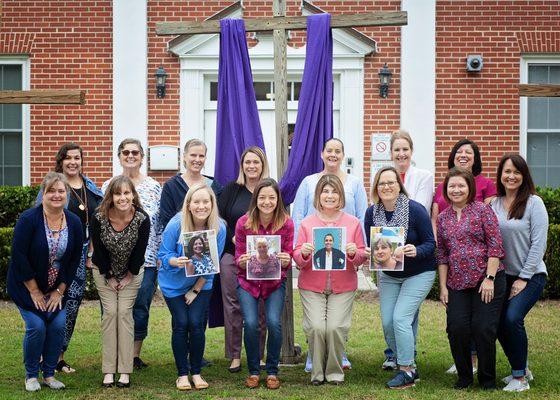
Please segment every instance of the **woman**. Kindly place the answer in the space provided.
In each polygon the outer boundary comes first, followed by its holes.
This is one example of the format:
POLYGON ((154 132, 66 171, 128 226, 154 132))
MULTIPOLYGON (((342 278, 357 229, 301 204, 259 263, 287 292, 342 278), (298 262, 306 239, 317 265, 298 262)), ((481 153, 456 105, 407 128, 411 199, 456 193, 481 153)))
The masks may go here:
MULTIPOLYGON (((150 234, 143 267, 143 279, 133 307, 134 327, 134 367, 140 369, 148 366, 140 357, 143 342, 148 333, 149 312, 154 293, 157 287, 157 254, 161 240, 159 216, 160 198, 162 194, 161 185, 154 179, 143 174, 140 169, 145 155, 144 150, 139 140, 130 138, 124 140, 118 145, 117 155, 123 170, 122 174, 131 179, 138 194, 143 209, 148 215, 150 219, 150 234)), ((102 185, 102 191, 105 193, 110 181, 109 179, 102 185)))
POLYGON ((535 187, 527 164, 521 156, 513 154, 502 157, 497 170, 497 186, 498 196, 491 205, 498 218, 505 252, 504 262, 506 277, 506 298, 502 310, 498 334, 498 338, 510 363, 512 374, 503 380, 508 385, 502 390, 514 392, 520 392, 530 389, 528 381, 534 379, 527 366, 528 341, 524 323, 525 317, 542 294, 547 278, 547 270, 543 257, 547 247, 548 215, 543 201, 535 193, 535 187))
MULTIPOLYGON (((86 284, 86 267, 91 268, 92 247, 89 235, 89 226, 95 210, 103 197, 102 193, 93 182, 82 173, 83 163, 83 149, 76 143, 67 143, 60 148, 56 156, 55 171, 64 174, 69 184, 68 199, 66 208, 80 218, 82 225, 82 235, 84 239, 81 257, 76 272, 75 278, 69 286, 66 298, 66 325, 63 346, 56 369, 58 372, 71 373, 76 371, 64 359, 64 354, 67 349, 73 333, 86 284)), ((37 200, 38 205, 42 200, 42 193, 40 190, 37 200)))
MULTIPOLYGON (((381 227, 403 227, 405 232, 405 243, 402 249, 404 257, 404 271, 380 271, 379 279, 380 304, 384 335, 390 349, 396 349, 397 356, 396 360, 399 370, 393 378, 387 382, 387 388, 398 389, 414 386, 418 376, 415 361, 415 337, 413 327, 413 321, 421 304, 429 293, 435 278, 436 261, 434 256, 435 242, 428 213, 420 203, 409 199, 399 174, 394 167, 384 167, 377 172, 372 185, 372 198, 374 203, 366 212, 364 220, 366 233, 374 226, 381 227)), ((370 255, 370 249, 366 248, 366 255, 370 255)))
MULTIPOLYGON (((235 260, 235 242, 234 238, 236 225, 239 219, 247 213, 255 187, 260 180, 269 177, 269 171, 268 162, 265 154, 261 148, 254 146, 248 148, 242 153, 238 179, 227 184, 218 200, 220 215, 225 221, 227 225, 227 237, 223 255, 220 262, 220 279, 224 313, 225 357, 231 361, 228 370, 233 373, 241 372, 242 325, 243 321, 237 293, 238 282, 237 278, 238 270, 235 260)), ((260 347, 264 352, 265 336, 265 325, 264 310, 261 305, 260 320, 261 334, 260 347)))
MULTIPOLYGON (((295 224, 296 240, 301 222, 305 217, 316 212, 314 208, 314 195, 317 184, 320 178, 326 174, 333 174, 337 176, 343 184, 345 201, 344 207, 342 211, 359 219, 362 220, 368 206, 367 195, 362 180, 345 172, 341 168, 344 157, 344 143, 339 139, 333 138, 325 142, 321 154, 324 165, 323 170, 319 173, 307 176, 302 182, 299 187, 293 204, 292 215, 295 224)), ((345 369, 351 369, 351 364, 344 353, 343 363, 345 369)), ((312 369, 310 356, 308 353, 305 370, 308 372, 312 369)))
POLYGON ((345 206, 345 195, 343 183, 335 174, 324 174, 316 185, 313 205, 317 212, 303 219, 298 234, 298 239, 293 254, 295 262, 301 270, 298 279, 298 285, 303 308, 303 324, 309 345, 310 355, 312 359, 311 379, 312 385, 319 385, 326 381, 337 385, 344 381, 344 372, 342 366, 342 361, 345 340, 349 331, 354 297, 357 286, 357 267, 364 262, 364 244, 362 226, 357 218, 342 211, 345 206), (313 227, 341 227, 346 229, 347 244, 346 249, 346 269, 339 271, 313 271, 312 266, 314 249, 313 242, 313 227))
POLYGON ((374 260, 376 265, 376 268, 384 270, 393 270, 402 268, 401 262, 397 261, 397 254, 393 254, 392 247, 392 243, 387 238, 381 237, 373 242, 372 248, 374 256, 374 260))
POLYGON ((65 385, 53 377, 63 345, 66 321, 66 300, 65 295, 68 287, 74 280, 82 252, 83 239, 80 219, 73 213, 65 209, 68 193, 68 183, 63 173, 49 172, 41 183, 42 203, 22 213, 15 227, 7 279, 8 292, 19 310, 25 323, 26 330, 23 342, 23 355, 26 372, 25 389, 31 392, 40 390, 41 386, 38 380, 39 370, 42 370, 44 385, 54 389, 63 389, 65 385))
POLYGON ((447 309, 447 332, 458 375, 458 379, 454 387, 458 389, 465 389, 473 383, 473 375, 470 343, 472 338, 478 352, 478 382, 485 389, 495 389, 496 339, 500 313, 506 289, 504 267, 500 260, 504 255, 497 217, 489 206, 475 200, 476 187, 474 177, 470 171, 460 168, 451 168, 444 181, 443 196, 452 205, 439 215, 437 226, 438 267, 439 273, 440 299, 447 309))
POLYGON ((269 254, 269 247, 268 240, 264 237, 256 238, 256 248, 257 254, 250 257, 247 263, 246 269, 251 272, 253 278, 268 279, 276 279, 275 273, 279 271, 277 267, 280 263, 280 261, 276 254, 269 254))
MULTIPOLYGON (((264 300, 266 312, 266 324, 268 332, 267 353, 265 370, 267 374, 266 387, 270 389, 277 389, 281 385, 278 376, 278 366, 282 341, 282 315, 285 298, 285 291, 286 271, 291 265, 291 255, 293 248, 293 240, 294 228, 293 223, 287 212, 282 199, 278 185, 273 179, 263 179, 255 187, 248 212, 238 220, 235 230, 235 238, 236 258, 239 266, 238 277, 238 296, 243 316, 244 328, 244 338, 249 375, 245 383, 248 388, 255 388, 259 386, 260 364, 259 333, 259 299, 264 300), (281 251, 276 256, 280 263, 282 271, 280 279, 268 280, 248 280, 246 273, 247 263, 251 256, 247 251, 247 235, 279 235, 281 239, 281 251)), ((266 256, 268 259, 268 246, 266 246, 266 256)))
MULTIPOLYGON (((468 139, 460 139, 453 147, 448 158, 448 169, 455 167, 460 167, 472 172, 475 178, 475 187, 476 191, 474 200, 489 204, 496 195, 496 188, 494 182, 481 174, 482 170, 482 165, 480 153, 478 146, 472 141, 468 139)), ((438 215, 446 209, 449 205, 443 194, 443 184, 439 184, 436 189, 434 200, 432 207, 432 225, 435 233, 437 233, 437 221, 438 215)), ((471 343, 471 347, 473 370, 474 374, 477 370, 477 352, 474 343, 471 343)), ((457 370, 454 364, 445 372, 449 374, 456 374, 457 370)))
POLYGON ((115 373, 121 373, 116 387, 129 387, 133 366, 134 334, 133 306, 143 278, 142 266, 146 262, 144 257, 150 234, 150 216, 143 210, 139 196, 131 179, 122 175, 112 179, 106 189, 104 198, 92 220, 91 229, 94 251, 92 260, 93 264, 93 277, 97 287, 103 310, 102 319, 103 361, 102 359, 103 387, 113 387, 115 373))
POLYGON ((214 275, 187 276, 184 269, 192 262, 192 258, 187 257, 184 253, 181 237, 181 233, 198 231, 213 230, 217 237, 218 254, 223 251, 226 234, 225 224, 219 219, 215 195, 209 187, 203 183, 192 186, 187 192, 182 211, 171 219, 164 230, 162 244, 158 254, 161 264, 159 279, 159 285, 172 317, 172 347, 178 374, 176 384, 177 390, 188 390, 192 388, 189 378, 189 369, 192 375, 192 380, 196 389, 206 389, 208 384, 201 375, 201 366, 205 345, 205 333, 208 310, 211 297, 214 275))
POLYGON ((205 245, 203 236, 198 235, 193 237, 192 237, 187 248, 187 252, 185 255, 190 260, 187 266, 188 275, 195 275, 206 274, 210 273, 215 269, 211 259, 208 255, 204 253, 205 249, 205 245))

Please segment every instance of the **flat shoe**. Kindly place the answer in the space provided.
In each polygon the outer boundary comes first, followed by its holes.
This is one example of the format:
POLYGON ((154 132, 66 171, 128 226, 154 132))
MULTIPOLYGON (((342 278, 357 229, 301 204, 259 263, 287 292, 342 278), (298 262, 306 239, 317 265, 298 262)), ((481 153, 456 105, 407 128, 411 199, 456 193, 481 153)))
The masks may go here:
POLYGON ((201 377, 196 380, 200 380, 197 382, 193 379, 193 382, 195 389, 199 390, 206 389, 209 387, 208 383, 201 377))
POLYGON ((268 375, 266 379, 266 387, 269 389, 278 389, 280 386, 280 382, 277 376, 272 375, 268 375))
POLYGON ((312 380, 311 383, 314 386, 319 386, 324 384, 324 381, 316 380, 312 380))
POLYGON ((65 385, 61 382, 55 379, 53 379, 49 381, 43 380, 42 385, 49 387, 51 389, 56 390, 60 390, 65 389, 65 385))
POLYGON ((188 378, 188 376, 186 376, 185 379, 181 379, 182 377, 177 378, 176 383, 176 387, 177 389, 183 391, 190 390, 193 388, 192 387, 188 378))
POLYGON ((242 368, 240 364, 239 366, 235 367, 229 367, 228 370, 230 373, 236 373, 240 372, 242 368))
POLYGON ((41 390, 41 386, 37 378, 30 378, 25 380, 25 390, 29 392, 33 392, 41 390))
POLYGON ((76 370, 69 365, 69 364, 64 361, 66 360, 61 360, 57 363, 56 370, 58 372, 63 372, 68 374, 77 372, 76 371, 76 370))
POLYGON ((131 385, 130 381, 126 383, 125 383, 118 381, 117 380, 116 387, 121 388, 129 388, 131 385))
POLYGON ((101 386, 104 388, 110 388, 114 386, 115 386, 115 382, 105 383, 104 381, 101 386))
POLYGON ((245 386, 252 389, 255 388, 257 388, 259 385, 259 376, 255 375, 250 375, 252 376, 247 377, 245 382, 245 386))

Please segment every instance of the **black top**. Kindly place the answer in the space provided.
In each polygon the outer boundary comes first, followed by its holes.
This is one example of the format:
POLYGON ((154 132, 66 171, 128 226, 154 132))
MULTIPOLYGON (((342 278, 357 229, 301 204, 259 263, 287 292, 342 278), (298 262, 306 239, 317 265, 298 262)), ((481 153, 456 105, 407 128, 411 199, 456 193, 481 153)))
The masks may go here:
POLYGON ((82 189, 76 189, 70 190, 70 194, 69 198, 68 209, 79 217, 82 224, 82 235, 85 241, 87 241, 89 237, 86 233, 88 228, 86 224, 90 225, 95 211, 100 203, 102 199, 88 189, 84 183, 82 189), (86 218, 86 211, 79 208, 81 203, 76 195, 83 197, 83 193, 85 189, 88 211, 88 218, 86 218))
POLYGON ((226 185, 218 200, 218 205, 220 216, 226 221, 227 229, 226 241, 224 251, 229 254, 235 255, 235 246, 232 241, 232 239, 235 234, 235 227, 239 218, 247 213, 250 203, 253 194, 244 186, 240 185, 233 181, 226 185))

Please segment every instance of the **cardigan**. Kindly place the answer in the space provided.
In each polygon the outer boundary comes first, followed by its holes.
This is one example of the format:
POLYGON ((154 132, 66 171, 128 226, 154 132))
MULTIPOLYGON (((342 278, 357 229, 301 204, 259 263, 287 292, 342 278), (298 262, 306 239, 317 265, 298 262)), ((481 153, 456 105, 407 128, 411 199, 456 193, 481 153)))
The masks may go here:
MULTIPOLYGON (((215 274, 194 276, 186 277, 185 268, 173 266, 169 264, 169 260, 184 255, 184 247, 181 241, 181 224, 182 214, 178 213, 172 218, 167 225, 163 233, 161 246, 158 255, 158 259, 161 260, 161 266, 158 273, 158 280, 160 288, 164 296, 168 298, 175 297, 186 294, 201 276, 207 280, 201 290, 212 290, 214 277, 215 274)), ((219 225, 219 230, 216 235, 218 251, 218 259, 223 252, 226 235, 226 229, 224 221, 220 220, 219 225)))
MULTIPOLYGON (((436 245, 431 223, 428 213, 420 203, 409 199, 409 223, 407 229, 406 244, 413 244, 416 248, 416 257, 404 257, 404 271, 382 271, 386 274, 395 278, 404 278, 417 275, 427 271, 432 271, 436 269, 436 259, 435 255, 436 245)), ((364 220, 368 246, 371 245, 370 229, 373 225, 373 212, 374 206, 370 206, 366 212, 364 220)), ((387 220, 391 219, 387 216, 387 220)))
MULTIPOLYGON (((161 195, 159 214, 159 221, 161 232, 165 229, 168 223, 182 208, 184 200, 189 189, 188 185, 179 173, 168 180, 164 183, 161 195)), ((219 197, 223 189, 222 185, 215 179, 209 176, 203 175, 206 179, 206 182, 214 192, 217 198, 219 197)))
MULTIPOLYGON (((91 232, 94 251, 92 259, 92 263, 98 267, 100 274, 104 275, 107 280, 111 277, 111 255, 109 251, 105 246, 101 238, 100 214, 96 212, 91 223, 91 232)), ((136 208, 135 212, 144 214, 145 217, 139 228, 138 237, 137 241, 131 252, 128 262, 128 270, 134 275, 138 275, 140 268, 144 263, 145 259, 144 257, 150 234, 150 219, 148 214, 141 208, 136 208)))
POLYGON ((298 280, 298 288, 319 293, 323 293, 327 286, 327 278, 330 274, 332 292, 337 294, 357 290, 357 273, 355 268, 362 264, 365 260, 364 252, 365 246, 362 228, 359 219, 344 212, 341 212, 340 217, 335 221, 326 222, 321 220, 317 214, 313 214, 303 219, 299 229, 297 243, 294 249, 293 256, 294 260, 300 269, 298 280), (346 235, 348 243, 355 243, 357 247, 356 253, 352 258, 346 253, 346 270, 340 271, 316 271, 312 270, 312 254, 305 258, 301 253, 301 248, 304 243, 313 243, 313 234, 312 229, 315 227, 345 227, 347 231, 346 235))
MULTIPOLYGON (((40 291, 46 294, 48 290, 49 249, 45 229, 43 211, 43 206, 39 205, 22 213, 15 227, 12 245, 11 258, 8 271, 7 282, 8 293, 18 307, 38 314, 43 313, 36 309, 29 292, 24 282, 34 278, 40 291)), ((68 229, 68 240, 65 252, 60 262, 60 267, 55 287, 62 283, 69 287, 75 276, 82 252, 83 241, 82 234, 82 226, 79 218, 71 212, 65 209, 64 212, 68 229)), ((64 306, 66 299, 66 295, 62 300, 64 306)))
MULTIPOLYGON (((431 212, 431 207, 433 199, 434 187, 434 177, 433 173, 427 170, 414 167, 415 166, 410 166, 405 174, 404 185, 408 195, 409 199, 414 200, 421 204, 427 210, 429 215, 431 212)), ((366 236, 370 235, 369 234, 366 228, 366 236)))
POLYGON ((218 200, 218 207, 220 215, 225 221, 227 226, 227 234, 224 252, 235 256, 235 245, 232 240, 235 234, 236 225, 238 221, 248 210, 252 196, 252 193, 248 190, 246 186, 237 184, 237 181, 232 181, 225 186, 218 200))

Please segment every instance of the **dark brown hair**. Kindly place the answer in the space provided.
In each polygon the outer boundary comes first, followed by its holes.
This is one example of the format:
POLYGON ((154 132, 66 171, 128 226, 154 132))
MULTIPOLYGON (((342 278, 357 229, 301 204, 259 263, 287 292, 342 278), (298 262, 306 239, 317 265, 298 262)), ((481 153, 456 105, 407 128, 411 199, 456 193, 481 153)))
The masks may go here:
POLYGON ((341 145, 343 155, 345 153, 344 144, 341 139, 337 138, 329 138, 323 145, 322 152, 324 152, 328 143, 332 141, 336 141, 340 143, 341 145))
POLYGON ((320 203, 320 196, 325 186, 329 185, 334 188, 339 195, 339 202, 338 211, 344 208, 346 203, 345 200, 345 195, 344 186, 342 182, 338 176, 333 174, 324 174, 319 180, 317 184, 315 189, 314 196, 313 205, 315 209, 321 211, 322 207, 320 203))
POLYGON ((454 145, 449 155, 448 160, 448 168, 449 170, 455 167, 455 156, 460 147, 464 145, 469 145, 473 149, 474 157, 474 163, 472 169, 472 174, 477 177, 482 171, 482 165, 479 147, 472 141, 468 139, 461 139, 454 145))
POLYGON ((138 208, 142 208, 139 196, 135 188, 133 181, 128 177, 123 175, 119 175, 111 179, 111 180, 105 192, 104 197, 98 209, 99 214, 104 217, 108 219, 108 213, 110 209, 114 207, 113 200, 113 196, 116 191, 127 185, 130 189, 133 195, 133 205, 138 208))
POLYGON ((371 189, 371 196, 374 203, 378 204, 380 202, 377 185, 378 186, 381 174, 387 171, 390 171, 394 173, 396 177, 396 180, 400 188, 400 192, 404 194, 408 197, 408 194, 405 188, 401 178, 395 167, 391 166, 385 166, 378 170, 374 178, 371 189))
POLYGON ((80 145, 72 142, 65 144, 61 146, 57 153, 56 157, 55 172, 63 173, 63 169, 62 165, 67 156, 68 151, 73 150, 79 150, 80 154, 80 157, 82 161, 82 169, 84 160, 83 155, 83 151, 80 145))
POLYGON ((473 173, 463 168, 457 167, 452 167, 448 172, 444 180, 443 185, 443 196, 447 203, 451 205, 452 203, 448 195, 447 190, 448 183, 451 178, 456 177, 462 177, 466 182, 468 187, 469 193, 467 199, 467 204, 472 202, 475 200, 476 192, 476 187, 473 173))
POLYGON ((506 193, 505 188, 501 180, 504 167, 506 161, 510 160, 514 166, 522 175, 522 182, 518 190, 515 198, 510 207, 508 215, 508 219, 522 219, 530 196, 536 194, 535 186, 533 181, 527 164, 523 157, 517 154, 505 154, 500 161, 497 170, 497 179, 496 183, 498 196, 503 197, 506 193))
POLYGON ((260 216, 260 212, 257 206, 258 197, 261 190, 267 187, 271 187, 275 192, 277 196, 277 202, 272 221, 272 233, 278 231, 285 223, 289 216, 286 210, 277 182, 271 178, 267 178, 258 182, 253 192, 248 211, 248 218, 245 224, 245 228, 253 231, 254 232, 258 232, 260 216))

